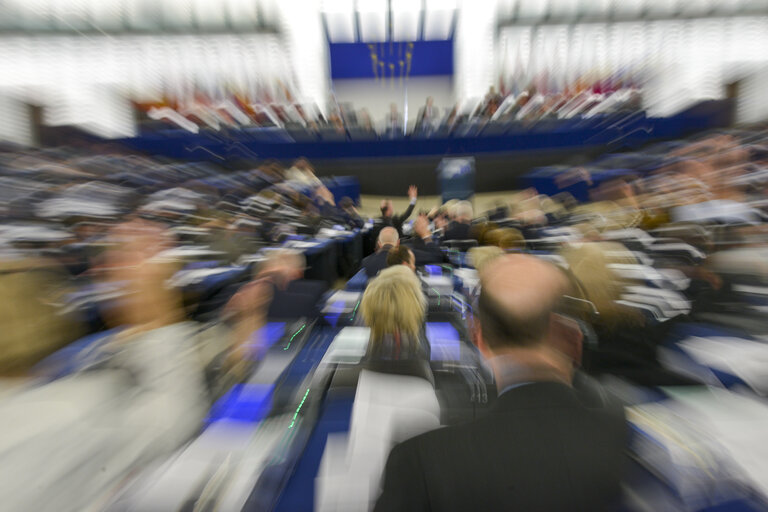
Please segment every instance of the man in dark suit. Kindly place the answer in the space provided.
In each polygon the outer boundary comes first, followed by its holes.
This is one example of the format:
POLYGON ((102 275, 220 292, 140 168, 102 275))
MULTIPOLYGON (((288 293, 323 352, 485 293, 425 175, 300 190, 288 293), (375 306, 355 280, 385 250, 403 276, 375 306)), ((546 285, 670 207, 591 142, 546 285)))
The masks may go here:
POLYGON ((438 120, 438 109, 433 104, 433 99, 431 96, 426 99, 426 105, 420 109, 417 118, 415 132, 430 136, 434 131, 438 120))
POLYGON ((479 420, 430 432, 401 443, 392 450, 386 467, 383 491, 374 510, 381 511, 463 511, 468 510, 575 511, 614 510, 618 504, 626 438, 626 424, 621 407, 612 409, 584 401, 572 388, 573 361, 555 349, 580 340, 579 333, 565 317, 557 314, 569 289, 567 279, 555 266, 531 256, 512 255, 497 258, 483 270, 475 340, 495 375, 499 396, 491 411, 479 420))
POLYGON ((404 213, 400 215, 395 215, 392 201, 388 199, 382 200, 380 208, 382 214, 380 220, 381 225, 394 227, 397 231, 398 235, 402 237, 402 228, 403 224, 410 216, 417 201, 418 191, 416 186, 410 185, 408 192, 410 202, 408 207, 404 213))
POLYGON ((399 246, 399 238, 398 233, 394 227, 383 227, 379 233, 376 252, 366 257, 362 261, 362 265, 369 279, 375 277, 379 271, 387 267, 387 257, 388 251, 392 248, 399 246))
POLYGON ((413 238, 409 245, 413 252, 415 257, 415 266, 421 266, 431 264, 438 264, 444 262, 444 255, 439 245, 434 239, 429 229, 429 222, 426 215, 421 215, 413 222, 413 238))
POLYGON ((416 269, 414 252, 409 248, 403 245, 388 250, 386 261, 388 267, 400 265, 403 265, 415 272, 416 269))
POLYGON ((227 364, 235 364, 244 356, 260 358, 269 347, 265 345, 253 344, 252 335, 270 320, 282 320, 302 318, 312 319, 321 318, 319 304, 323 294, 329 288, 325 282, 302 279, 306 263, 303 253, 290 249, 276 249, 269 252, 258 273, 253 280, 242 286, 231 296, 222 313, 223 318, 230 319, 233 342, 227 364))
POLYGON ((328 288, 327 282, 321 281, 304 279, 304 274, 306 263, 304 256, 300 252, 289 249, 278 249, 271 251, 258 277, 268 283, 271 289, 271 299, 266 314, 267 318, 283 319, 304 317, 309 318, 316 318, 320 316, 319 305, 322 295, 328 288))
POLYGON ((474 239, 471 223, 473 215, 472 205, 467 201, 459 201, 455 207, 455 219, 446 229, 442 240, 465 240, 474 239))

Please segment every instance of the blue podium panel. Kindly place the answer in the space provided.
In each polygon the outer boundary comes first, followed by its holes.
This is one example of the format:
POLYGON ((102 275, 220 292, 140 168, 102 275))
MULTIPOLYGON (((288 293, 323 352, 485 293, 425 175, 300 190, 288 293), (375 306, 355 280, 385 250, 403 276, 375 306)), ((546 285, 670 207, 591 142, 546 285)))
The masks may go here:
POLYGON ((475 187, 475 161, 473 157, 467 158, 447 158, 443 159, 438 167, 438 172, 439 188, 441 192, 442 201, 445 202, 452 199, 465 200, 470 198, 474 195, 475 187))

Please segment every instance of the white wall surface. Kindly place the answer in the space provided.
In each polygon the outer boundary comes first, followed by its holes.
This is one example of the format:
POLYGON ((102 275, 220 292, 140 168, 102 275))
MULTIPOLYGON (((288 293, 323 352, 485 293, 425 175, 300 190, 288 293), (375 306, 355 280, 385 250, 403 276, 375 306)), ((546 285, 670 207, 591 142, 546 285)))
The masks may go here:
POLYGON ((768 121, 768 86, 768 66, 742 78, 740 85, 739 96, 736 102, 736 123, 756 123, 768 121))
POLYGON ((284 54, 280 57, 283 66, 289 66, 290 77, 301 102, 307 104, 315 103, 322 111, 328 98, 329 88, 329 66, 327 44, 319 10, 320 2, 307 0, 282 0, 278 5, 281 18, 281 30, 283 34, 284 54))
POLYGON ((458 20, 456 28, 454 48, 454 69, 456 97, 460 99, 477 98, 484 97, 489 87, 498 85, 496 50, 496 29, 497 17, 496 0, 462 0, 459 4, 458 20))
POLYGON ((7 141, 25 146, 34 144, 31 126, 31 118, 29 110, 25 103, 16 96, 5 91, 0 91, 0 126, 0 140, 7 141))

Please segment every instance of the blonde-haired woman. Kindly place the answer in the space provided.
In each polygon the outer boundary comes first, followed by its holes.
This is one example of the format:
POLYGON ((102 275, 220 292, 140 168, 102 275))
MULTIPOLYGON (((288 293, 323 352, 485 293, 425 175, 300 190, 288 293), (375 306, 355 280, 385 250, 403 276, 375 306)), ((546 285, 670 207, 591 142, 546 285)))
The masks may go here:
POLYGON ((348 387, 355 387, 349 432, 346 443, 343 438, 327 443, 316 482, 318 510, 372 510, 381 491, 380 484, 388 453, 396 445, 410 438, 440 426, 440 403, 436 396, 422 329, 426 308, 426 303, 419 280, 412 270, 402 264, 384 269, 368 284, 360 305, 362 317, 371 331, 367 355, 358 367, 337 369, 331 385, 335 392, 348 387))
POLYGON ((603 327, 612 330, 618 325, 628 322, 635 324, 639 323, 640 318, 614 302, 619 299, 625 284, 611 269, 609 265, 615 263, 636 263, 635 257, 622 244, 613 242, 592 242, 573 247, 565 247, 560 253, 567 263, 571 271, 583 288, 582 292, 588 300, 592 302, 600 313, 600 322, 603 327))
POLYGON ((369 282, 360 305, 362 317, 371 331, 367 359, 399 360, 424 358, 428 352, 427 345, 423 341, 422 333, 426 311, 426 301, 419 278, 407 267, 400 265, 382 270, 376 278, 369 282))
POLYGON ((588 372, 594 374, 606 373, 620 376, 643 386, 680 385, 690 384, 691 381, 663 369, 657 359, 657 344, 664 340, 669 323, 655 324, 647 321, 639 311, 615 303, 621 297, 625 284, 608 266, 613 263, 636 263, 634 256, 622 244, 609 242, 594 242, 564 249, 561 253, 578 282, 583 296, 594 304, 600 315, 593 325, 598 341, 598 347, 585 347, 583 365, 588 372))

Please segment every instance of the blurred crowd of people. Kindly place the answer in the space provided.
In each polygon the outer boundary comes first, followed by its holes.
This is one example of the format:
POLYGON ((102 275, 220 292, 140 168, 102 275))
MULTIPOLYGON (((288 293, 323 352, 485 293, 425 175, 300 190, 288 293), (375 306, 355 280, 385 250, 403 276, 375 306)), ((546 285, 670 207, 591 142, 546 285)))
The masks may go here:
POLYGON ((364 222, 351 199, 344 197, 338 205, 305 159, 285 168, 276 162, 265 162, 259 168, 228 173, 211 165, 170 163, 123 152, 66 149, 6 149, 1 154, 0 295, 2 299, 0 357, 4 417, 15 419, 3 426, 4 449, 16 449, 2 480, 16 482, 11 467, 34 467, 65 446, 58 463, 34 485, 19 481, 24 490, 5 503, 14 510, 51 506, 60 497, 65 510, 80 510, 100 499, 105 487, 159 456, 172 451, 198 432, 213 402, 248 376, 266 347, 255 335, 271 315, 313 315, 328 284, 301 280, 307 264, 300 250, 273 249, 292 237, 316 235, 324 230, 342 231, 362 228, 364 222), (102 468, 100 475, 72 470, 84 466, 102 468), (51 493, 34 492, 40 484, 51 493))
MULTIPOLYGON (((266 97, 251 102, 244 94, 230 93, 209 94, 201 90, 182 96, 168 96, 160 101, 136 103, 136 108, 159 128, 172 126, 196 133, 201 130, 216 131, 254 127, 271 127, 283 129, 298 141, 310 140, 314 137, 338 140, 368 140, 372 138, 432 137, 460 135, 467 136, 481 135, 490 125, 496 133, 517 123, 529 123, 546 120, 591 118, 599 115, 642 111, 642 92, 637 84, 617 78, 593 81, 579 80, 559 91, 538 79, 516 93, 512 90, 500 92, 491 86, 484 98, 469 98, 453 106, 435 105, 433 97, 427 97, 412 126, 405 122, 397 104, 392 103, 384 119, 375 119, 367 108, 356 109, 354 105, 331 98, 326 114, 316 105, 301 104, 282 84, 283 93, 279 101, 266 97)), ((151 123, 144 123, 144 129, 150 128, 151 123)))
MULTIPOLYGON (((89 330, 135 323, 153 324, 149 316, 179 304, 164 291, 158 298, 164 308, 138 307, 131 314, 125 311, 110 318, 89 319, 92 325, 85 327, 73 317, 58 310, 67 294, 85 287, 133 282, 135 275, 120 275, 121 268, 131 269, 168 253, 154 275, 142 275, 140 279, 162 291, 159 278, 169 279, 186 256, 172 253, 178 247, 202 244, 223 263, 237 264, 264 247, 281 243, 294 234, 315 234, 325 228, 354 229, 365 224, 352 201, 344 197, 337 206, 332 195, 316 176, 307 160, 299 160, 287 169, 274 162, 266 162, 257 169, 226 174, 210 165, 165 163, 131 154, 86 155, 70 149, 2 153, 2 239, 0 246, 5 271, 2 290, 7 303, 0 368, 8 372, 25 371, 43 355, 72 341, 89 330)), ((180 312, 168 312, 175 319, 180 312)))
MULTIPOLYGON (((693 140, 647 148, 635 169, 596 184, 588 168, 571 168, 556 175, 557 194, 543 195, 533 188, 511 193, 482 209, 468 201, 450 201, 416 213, 418 190, 410 186, 408 208, 398 215, 389 199, 382 202, 376 218, 363 216, 349 197, 337 201, 304 158, 287 168, 269 161, 254 169, 226 172, 209 165, 164 162, 127 153, 88 154, 70 149, 0 152, 0 292, 4 306, 0 312, 0 409, 9 414, 0 445, 15 457, 3 472, 3 480, 20 484, 10 500, 10 509, 29 510, 58 495, 63 510, 79 510, 105 499, 106 487, 176 449, 198 434, 210 406, 234 384, 244 382, 260 365, 269 346, 261 336, 270 318, 287 316, 319 319, 327 287, 305 278, 307 262, 295 237, 322 238, 337 233, 369 233, 371 245, 358 268, 368 284, 350 317, 370 329, 362 367, 333 381, 353 380, 360 388, 372 373, 414 377, 436 385, 423 325, 435 291, 438 309, 454 305, 424 277, 425 267, 452 268, 463 289, 462 321, 499 394, 495 411, 463 426, 451 426, 400 444, 383 467, 390 446, 384 443, 379 474, 384 478, 377 510, 464 510, 470 507, 591 510, 617 504, 628 438, 623 408, 608 407, 604 391, 593 379, 614 378, 643 389, 710 384, 672 365, 660 349, 679 325, 708 323, 765 336, 766 244, 768 135, 763 129, 711 134, 693 140), (36 493, 23 468, 43 468, 50 450, 67 446, 56 466, 35 475, 51 494, 36 493), (230 276, 212 291, 194 285, 220 274, 230 276), (590 201, 578 202, 569 189, 589 185, 590 201), (75 371, 68 367, 67 349, 77 352, 75 371), (105 339, 96 349, 82 350, 93 337, 105 339)), ((439 427, 440 403, 419 391, 417 401, 431 416, 398 433, 397 441, 439 427)), ((481 111, 491 119, 508 104, 527 105, 500 99, 491 90, 481 111)), ((732 369, 759 397, 768 392, 763 377, 753 380, 732 369)), ((364 488, 371 507, 379 494, 379 485, 364 488)), ((431 116, 429 102, 421 118, 431 116)))
POLYGON ((614 155, 608 167, 634 160, 633 168, 597 182, 587 167, 567 169, 553 177, 560 192, 549 197, 532 188, 515 193, 476 217, 469 201, 451 201, 422 214, 398 236, 399 223, 389 227, 385 214, 379 238, 379 254, 367 258, 365 271, 379 287, 390 279, 389 266, 412 268, 425 263, 424 243, 442 246, 450 263, 460 265, 465 250, 474 272, 459 272, 473 304, 469 325, 473 340, 494 373, 498 396, 494 410, 480 419, 418 435, 395 447, 389 457, 377 510, 463 510, 479 503, 492 510, 523 503, 531 509, 578 510, 619 507, 619 480, 651 508, 699 510, 706 504, 745 500, 757 492, 756 510, 765 506, 765 464, 755 462, 752 452, 760 442, 752 423, 765 416, 765 365, 746 363, 767 356, 765 315, 766 179, 768 155, 764 130, 710 134, 689 142, 660 144, 639 154, 614 155), (629 464, 618 455, 626 450, 677 494, 673 500, 647 491, 627 474, 629 464), (593 400, 595 396, 622 397, 634 437, 623 432, 610 400, 593 400), (578 202, 567 190, 578 182, 589 186, 590 201, 578 202), (564 502, 544 491, 534 492, 538 485, 561 489, 564 502), (564 382, 580 399, 558 395, 564 382), (659 398, 655 389, 688 389, 659 398), (582 420, 592 414, 590 428, 579 431, 582 420), (532 406, 552 416, 536 419, 532 406), (636 437, 654 440, 654 449, 636 437), (691 452, 678 460, 676 449, 691 452), (568 424, 567 434, 555 427, 568 424), (527 452, 528 439, 536 447, 527 452))

